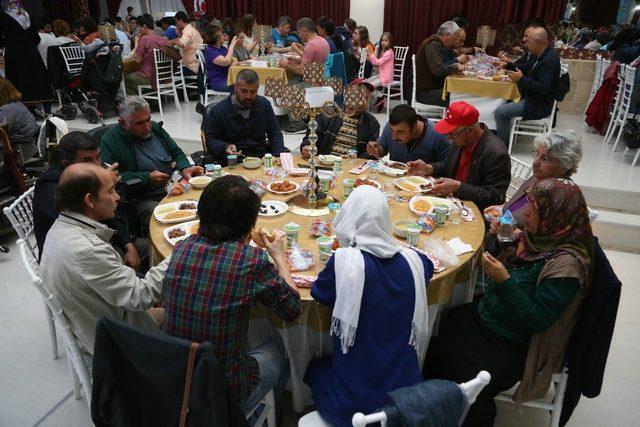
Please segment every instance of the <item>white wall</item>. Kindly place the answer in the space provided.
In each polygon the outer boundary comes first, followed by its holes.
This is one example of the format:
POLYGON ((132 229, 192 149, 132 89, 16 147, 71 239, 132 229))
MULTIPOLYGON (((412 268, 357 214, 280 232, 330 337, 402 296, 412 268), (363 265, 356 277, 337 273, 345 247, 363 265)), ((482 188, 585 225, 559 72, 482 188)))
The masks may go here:
POLYGON ((380 36, 384 31, 384 10, 385 0, 350 0, 350 12, 349 16, 356 21, 358 25, 362 25, 366 26, 369 32, 371 41, 375 44, 379 40, 380 36))

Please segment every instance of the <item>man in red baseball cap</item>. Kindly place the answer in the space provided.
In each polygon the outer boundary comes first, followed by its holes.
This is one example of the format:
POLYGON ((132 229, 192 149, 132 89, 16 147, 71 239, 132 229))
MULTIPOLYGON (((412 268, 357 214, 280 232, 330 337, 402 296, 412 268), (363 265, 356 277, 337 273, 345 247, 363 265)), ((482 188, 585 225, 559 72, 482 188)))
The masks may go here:
POLYGON ((446 136, 454 143, 443 161, 429 164, 419 160, 408 163, 410 174, 439 177, 431 192, 444 195, 451 194, 461 199, 473 201, 481 210, 490 205, 503 202, 511 177, 510 159, 505 146, 484 124, 478 122, 479 112, 475 107, 463 101, 451 103, 444 118, 435 124, 435 131, 446 136))

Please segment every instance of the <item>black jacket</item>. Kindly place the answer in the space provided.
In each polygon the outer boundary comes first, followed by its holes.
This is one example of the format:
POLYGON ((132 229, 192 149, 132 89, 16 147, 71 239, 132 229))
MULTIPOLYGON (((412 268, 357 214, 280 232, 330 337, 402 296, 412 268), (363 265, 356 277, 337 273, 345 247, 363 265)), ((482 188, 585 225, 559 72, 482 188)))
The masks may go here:
POLYGON ((518 82, 518 87, 524 99, 524 113, 523 118, 526 120, 535 120, 547 117, 551 114, 560 75, 560 61, 553 48, 548 48, 537 58, 533 58, 519 67, 523 73, 523 77, 518 82))
POLYGON ((601 390, 605 368, 616 320, 622 285, 612 268, 605 254, 599 244, 598 239, 594 237, 594 259, 593 278, 590 290, 582 305, 580 318, 576 324, 567 351, 566 361, 568 366, 569 376, 563 404, 560 425, 565 425, 577 405, 581 395, 591 398, 598 396, 601 390))
MULTIPOLYGON (((97 427, 128 426, 178 426, 182 404, 191 341, 140 330, 120 322, 103 317, 97 323, 93 362, 93 386, 91 404, 91 419, 97 427)), ((248 426, 234 395, 228 389, 223 365, 218 363, 211 343, 205 342, 198 347, 192 371, 193 375, 190 390, 187 426, 248 426)))
POLYGON ((232 103, 231 95, 221 102, 206 108, 203 118, 202 128, 205 134, 207 151, 220 163, 226 165, 226 149, 229 144, 233 144, 247 156, 262 157, 268 152, 278 157, 281 152, 287 152, 282 133, 270 102, 265 97, 257 96, 254 102, 248 120, 241 116, 232 103))
MULTIPOLYGON (((463 200, 473 201, 481 211, 488 206, 504 203, 507 188, 511 179, 511 172, 510 157, 504 143, 481 123, 484 132, 473 156, 469 169, 467 182, 462 182, 459 191, 454 195, 463 200)), ((432 176, 454 178, 457 168, 462 149, 457 144, 452 144, 444 161, 433 163, 434 172, 432 176)))
MULTIPOLYGON (((54 195, 63 169, 59 166, 54 166, 37 179, 35 186, 33 203, 34 231, 38 248, 38 253, 41 254, 46 237, 49 230, 58 217, 58 212, 55 206, 54 195)), ((126 244, 135 242, 135 238, 129 230, 126 220, 126 216, 120 205, 113 220, 103 222, 109 227, 116 231, 112 240, 115 245, 123 249, 126 244)))
MULTIPOLYGON (((328 117, 324 114, 320 114, 317 119, 318 127, 316 131, 318 138, 317 142, 318 154, 329 154, 338 134, 343 122, 342 117, 338 116, 328 117)), ((358 157, 369 158, 366 151, 368 141, 377 141, 379 137, 380 125, 376 118, 368 112, 363 112, 360 116, 358 121, 357 132, 358 143, 357 145, 358 157)), ((300 150, 301 148, 310 144, 308 138, 309 134, 308 130, 300 146, 300 150)))

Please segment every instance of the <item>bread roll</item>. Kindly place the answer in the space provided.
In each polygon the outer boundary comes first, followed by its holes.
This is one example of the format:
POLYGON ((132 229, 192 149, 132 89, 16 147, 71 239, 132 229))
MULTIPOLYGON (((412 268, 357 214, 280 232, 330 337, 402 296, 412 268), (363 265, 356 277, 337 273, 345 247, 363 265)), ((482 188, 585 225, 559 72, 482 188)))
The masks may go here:
POLYGON ((502 80, 502 76, 498 75, 494 75, 492 78, 493 81, 500 81, 502 80))
POLYGON ((258 230, 256 229, 252 230, 251 235, 252 240, 256 243, 259 247, 264 248, 266 247, 265 241, 263 237, 263 232, 269 242, 273 242, 275 240, 276 236, 265 228, 262 228, 258 230))

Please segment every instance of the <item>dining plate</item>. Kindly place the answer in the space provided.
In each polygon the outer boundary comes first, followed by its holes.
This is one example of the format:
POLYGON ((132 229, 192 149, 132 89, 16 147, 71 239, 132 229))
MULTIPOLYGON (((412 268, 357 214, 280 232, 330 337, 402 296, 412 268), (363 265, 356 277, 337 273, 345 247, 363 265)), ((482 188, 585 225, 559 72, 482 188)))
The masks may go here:
POLYGON ((168 243, 173 246, 178 242, 185 239, 191 235, 197 233, 199 226, 199 220, 192 221, 176 225, 167 228, 163 230, 163 234, 168 243), (173 232, 178 233, 172 235, 173 232))
POLYGON ((197 209, 198 201, 186 200, 185 201, 173 202, 156 206, 154 210, 154 216, 160 223, 169 224, 179 223, 196 219, 197 215, 197 209))
POLYGON ((370 183, 374 184, 375 187, 380 190, 382 189, 382 185, 377 181, 364 178, 357 178, 355 181, 354 188, 357 188, 358 186, 365 185, 369 185, 367 184, 358 184, 358 180, 370 182, 370 183))
POLYGON ((277 194, 289 194, 299 190, 300 186, 298 183, 290 181, 289 182, 294 185, 294 189, 287 191, 281 191, 273 190, 272 187, 275 184, 280 184, 284 181, 274 181, 267 186, 267 189, 271 192, 277 194))
POLYGON ((430 196, 424 196, 418 195, 412 197, 409 202, 409 207, 412 212, 419 216, 429 213, 433 212, 436 205, 446 206, 449 210, 451 206, 451 202, 447 199, 430 196))
POLYGON ((431 187, 434 181, 420 176, 408 176, 404 177, 398 178, 393 181, 395 186, 401 190, 406 191, 412 193, 425 193, 431 191, 431 187))
POLYGON ((280 201, 270 200, 266 200, 261 202, 259 213, 259 216, 268 217, 273 217, 281 215, 288 211, 288 207, 287 203, 280 201))

